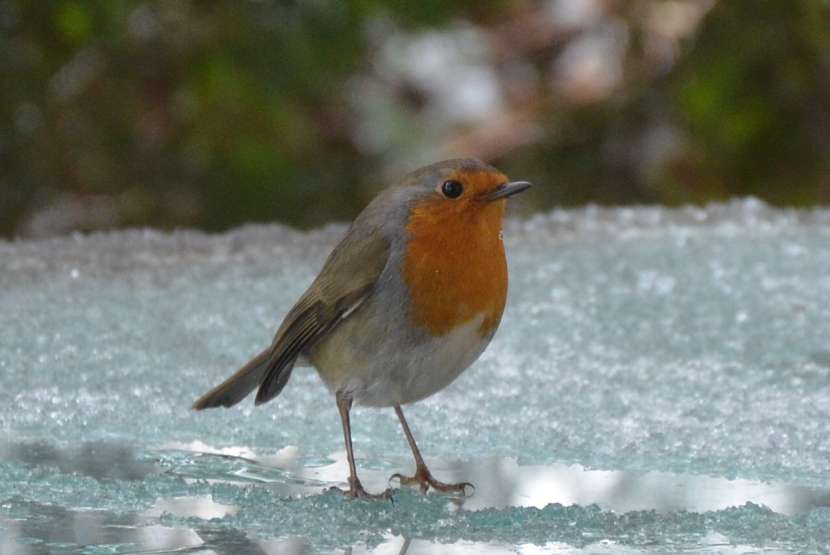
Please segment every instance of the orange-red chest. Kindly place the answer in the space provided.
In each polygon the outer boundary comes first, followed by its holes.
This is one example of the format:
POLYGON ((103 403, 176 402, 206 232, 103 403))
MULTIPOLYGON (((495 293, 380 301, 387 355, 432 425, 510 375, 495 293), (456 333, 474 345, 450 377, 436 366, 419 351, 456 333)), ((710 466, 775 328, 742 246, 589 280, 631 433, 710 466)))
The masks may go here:
POLYGON ((498 327, 505 305, 508 283, 507 267, 501 232, 504 202, 470 205, 462 210, 449 203, 437 200, 423 202, 414 208, 407 226, 408 242, 403 265, 404 279, 410 294, 410 315, 414 323, 434 336, 440 336, 482 315, 483 320, 479 330, 484 337, 490 334, 498 327))

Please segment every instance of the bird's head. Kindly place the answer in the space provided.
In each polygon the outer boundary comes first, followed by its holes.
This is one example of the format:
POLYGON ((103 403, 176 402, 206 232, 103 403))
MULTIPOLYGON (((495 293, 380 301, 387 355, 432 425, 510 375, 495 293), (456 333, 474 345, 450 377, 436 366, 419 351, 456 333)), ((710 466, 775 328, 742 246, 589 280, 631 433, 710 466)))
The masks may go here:
POLYGON ((411 234, 424 235, 443 234, 448 230, 467 229, 467 233, 500 233, 507 198, 528 189, 532 184, 524 181, 510 182, 506 176, 495 168, 476 159, 456 159, 441 162, 422 168, 407 176, 403 184, 411 194, 408 229, 411 234))

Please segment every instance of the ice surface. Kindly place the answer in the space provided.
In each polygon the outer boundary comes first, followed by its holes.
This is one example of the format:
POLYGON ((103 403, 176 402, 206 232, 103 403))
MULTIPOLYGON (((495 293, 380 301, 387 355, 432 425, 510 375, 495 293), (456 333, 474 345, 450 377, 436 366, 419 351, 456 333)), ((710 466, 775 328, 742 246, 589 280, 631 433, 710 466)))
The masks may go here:
MULTIPOLYGON (((627 553, 705 548, 735 554, 759 548, 824 552, 830 539, 830 211, 782 211, 748 200, 702 209, 590 209, 555 212, 509 223, 505 231, 511 270, 510 296, 502 327, 484 357, 447 390, 406 410, 416 438, 442 477, 474 480, 478 493, 463 501, 399 491, 393 504, 352 503, 321 490, 346 478, 336 406, 312 371, 297 371, 281 397, 256 411, 250 400, 231 410, 191 413, 192 401, 269 342, 283 314, 304 289, 343 230, 339 225, 305 234, 278 226, 245 227, 224 235, 136 231, 0 244, 0 511, 0 553, 74 552, 85 544, 89 552, 191 549, 219 553, 334 551, 350 546, 379 553, 426 552, 627 553)), ((361 473, 375 490, 384 487, 388 474, 410 470, 409 452, 392 412, 357 408, 352 422, 361 473)))

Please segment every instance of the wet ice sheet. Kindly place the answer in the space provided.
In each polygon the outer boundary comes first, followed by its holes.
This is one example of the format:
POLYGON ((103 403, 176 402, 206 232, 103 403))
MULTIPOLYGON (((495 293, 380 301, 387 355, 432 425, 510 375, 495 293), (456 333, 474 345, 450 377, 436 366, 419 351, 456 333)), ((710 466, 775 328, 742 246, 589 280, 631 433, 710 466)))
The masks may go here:
MULTIPOLYGON (((5 445, 0 458, 7 469, 18 462, 29 468, 7 473, 0 494, 3 501, 0 526, 16 540, 25 538, 34 553, 46 546, 56 552, 101 552, 172 551, 199 547, 221 553, 273 553, 342 552, 343 547, 376 553, 420 552, 438 544, 448 553, 513 552, 521 545, 527 553, 663 552, 668 548, 693 551, 703 547, 720 550, 756 545, 787 552, 830 543, 830 490, 692 475, 588 470, 580 466, 552 465, 519 466, 515 460, 491 457, 469 461, 429 460, 435 472, 444 479, 469 479, 478 485, 475 495, 464 498, 395 490, 393 502, 352 501, 326 489, 341 485, 346 468, 344 452, 320 459, 305 459, 295 446, 263 457, 243 447, 215 449, 197 442, 143 453, 124 445, 100 443, 64 450, 39 443, 5 445)), ((408 460, 361 460, 365 486, 377 491, 386 487, 390 473, 409 469, 408 460)))
MULTIPOLYGON (((406 411, 424 453, 441 461, 460 461, 474 468, 488 460, 515 460, 519 469, 577 464, 595 470, 708 475, 824 491, 830 487, 830 324, 830 215, 826 212, 778 212, 751 201, 700 210, 593 210, 551 213, 506 228, 511 270, 510 298, 502 327, 483 359, 447 390, 406 411)), ((290 445, 300 447, 303 461, 325 460, 342 449, 337 411, 313 372, 297 371, 280 399, 257 411, 247 402, 234 410, 195 414, 186 409, 196 397, 267 343, 285 311, 302 291, 343 229, 337 226, 306 235, 274 226, 246 228, 221 236, 132 232, 0 245, 0 423, 10 445, 38 445, 70 454, 77 445, 129 444, 146 455, 171 445, 242 446, 258 457, 275 457, 290 445)), ((379 524, 370 533, 376 539, 381 529, 401 530, 400 511, 377 520, 325 496, 312 495, 287 506, 271 488, 228 486, 224 494, 187 485, 176 472, 169 477, 184 490, 156 490, 147 476, 111 475, 103 483, 127 488, 126 505, 101 506, 116 515, 142 515, 161 500, 202 495, 240 510, 219 520, 229 528, 262 537, 287 512, 304 516, 332 513, 343 543, 309 535, 311 546, 342 547, 369 534, 351 530, 364 517, 379 524)), ((649 508, 644 505, 617 508, 598 534, 623 546, 640 545, 637 537, 658 538, 694 529, 690 546, 710 527, 734 542, 758 545, 774 542, 779 531, 803 548, 824 540, 819 529, 827 523, 826 509, 812 507, 797 515, 740 505, 732 511, 683 505, 693 513, 650 519, 626 511, 649 508), (712 522, 756 523, 752 533, 712 522)), ((574 508, 515 507, 442 514, 446 502, 410 496, 395 505, 415 516, 405 532, 442 541, 574 543, 563 522, 593 522, 582 498, 574 508), (508 523, 527 521, 524 537, 508 523)), ((48 464, 13 457, 2 464, 0 507, 12 516, 21 502, 71 511, 92 508, 114 493, 96 489, 102 480, 48 464), (66 499, 37 497, 65 478, 66 499)), ((401 464, 409 455, 392 413, 357 409, 353 422, 356 446, 367 473, 401 464)))

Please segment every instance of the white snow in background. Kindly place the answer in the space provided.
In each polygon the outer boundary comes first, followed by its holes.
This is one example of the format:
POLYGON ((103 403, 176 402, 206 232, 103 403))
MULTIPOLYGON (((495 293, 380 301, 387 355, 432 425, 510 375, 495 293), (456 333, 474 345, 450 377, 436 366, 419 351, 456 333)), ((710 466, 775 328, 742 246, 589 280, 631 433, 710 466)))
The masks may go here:
MULTIPOLYGON (((557 211, 508 224, 505 231, 510 267, 510 296, 502 326, 483 358, 446 390, 406 410, 422 451, 430 458, 473 461, 488 457, 511 457, 520 465, 577 464, 595 470, 668 472, 778 482, 830 490, 830 212, 774 210, 752 199, 701 209, 630 208, 557 211)), ((189 410, 192 401, 269 343, 281 319, 313 277, 345 227, 333 226, 306 234, 274 225, 246 227, 221 235, 132 231, 0 244, 0 424, 7 446, 0 460, 0 505, 11 499, 4 528, 12 531, 26 514, 19 503, 55 504, 69 511, 101 503, 105 510, 157 515, 179 495, 206 500, 202 514, 222 514, 222 525, 276 537, 309 533, 316 520, 294 521, 290 515, 313 515, 335 525, 344 542, 368 540, 353 527, 371 521, 375 534, 403 534, 434 539, 587 546, 604 538, 637 544, 613 533, 621 524, 597 507, 523 507, 447 513, 446 502, 403 493, 393 509, 372 509, 327 495, 305 497, 287 504, 267 488, 206 485, 217 468, 195 469, 194 482, 142 470, 159 464, 158 454, 173 445, 203 445, 197 452, 269 457, 275 470, 302 461, 326 461, 343 447, 336 405, 312 370, 297 370, 280 398, 256 410, 250 398, 234 409, 196 413, 189 410), (85 446, 121 445, 136 449, 138 461, 94 472, 82 470, 84 457, 37 454, 37 463, 7 454, 33 446, 62 453, 85 446), (575 519, 600 527, 598 538, 569 536, 566 522, 575 519), (421 517, 397 524, 400 511, 421 517)), ((797 547, 814 547, 830 519, 828 509, 815 509, 798 521, 749 505, 735 513, 673 513, 660 536, 720 530, 718 522, 758 521, 758 536, 727 526, 741 542, 762 545, 792 536, 797 547)), ((392 461, 407 461, 409 455, 392 410, 356 409, 352 421, 356 451, 366 468, 396 471, 392 461)), ((311 545, 338 547, 336 534, 311 545)), ((634 522, 646 538, 654 522, 634 522)))

